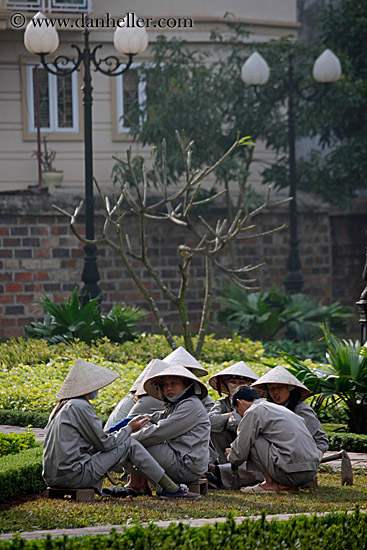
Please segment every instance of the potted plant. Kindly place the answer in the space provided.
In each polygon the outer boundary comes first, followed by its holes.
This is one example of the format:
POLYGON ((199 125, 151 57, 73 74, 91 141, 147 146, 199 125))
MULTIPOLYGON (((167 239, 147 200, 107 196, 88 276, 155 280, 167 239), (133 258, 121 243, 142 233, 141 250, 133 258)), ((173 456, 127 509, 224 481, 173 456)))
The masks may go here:
MULTIPOLYGON (((43 136, 43 151, 40 152, 41 165, 42 169, 42 180, 45 185, 50 189, 56 187, 60 187, 62 183, 64 174, 62 170, 56 170, 54 166, 54 161, 56 156, 56 152, 48 149, 47 144, 47 138, 43 136)), ((34 155, 38 157, 38 152, 35 152, 34 155)))

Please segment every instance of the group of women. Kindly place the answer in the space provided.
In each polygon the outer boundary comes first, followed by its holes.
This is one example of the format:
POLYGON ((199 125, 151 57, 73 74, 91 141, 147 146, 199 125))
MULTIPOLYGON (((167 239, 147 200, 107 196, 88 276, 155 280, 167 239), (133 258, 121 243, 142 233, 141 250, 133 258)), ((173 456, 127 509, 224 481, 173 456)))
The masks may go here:
MULTIPOLYGON (((240 387, 250 386, 258 392, 253 394, 260 403, 262 397, 275 404, 288 409, 302 418, 321 455, 328 447, 328 440, 313 409, 303 401, 311 393, 301 382, 280 365, 259 378, 242 360, 217 373, 209 379, 209 383, 220 395, 216 402, 208 396, 208 390, 200 378, 208 373, 193 356, 180 347, 163 359, 156 359, 150 362, 132 386, 128 395, 122 398, 103 427, 91 403, 99 390, 115 380, 117 374, 110 370, 79 359, 73 365, 57 394, 58 402, 51 414, 46 429, 43 460, 43 477, 48 485, 66 488, 93 488, 102 495, 121 497, 151 494, 151 484, 160 486, 157 494, 166 499, 174 498, 195 499, 201 496, 188 490, 188 484, 205 475, 220 486, 231 474, 231 466, 228 461, 229 451, 236 440, 245 418, 233 404, 240 387), (124 487, 102 487, 108 471, 127 473, 130 477, 124 487)), ((247 470, 245 462, 240 468, 242 485, 253 485, 262 481, 264 472, 247 470)))

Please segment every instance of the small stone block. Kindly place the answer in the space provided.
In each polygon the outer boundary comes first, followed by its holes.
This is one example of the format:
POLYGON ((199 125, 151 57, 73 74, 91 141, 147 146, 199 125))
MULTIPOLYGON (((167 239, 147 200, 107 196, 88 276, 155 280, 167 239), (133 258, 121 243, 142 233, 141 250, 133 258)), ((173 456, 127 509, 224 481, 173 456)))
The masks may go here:
POLYGON ((208 480, 205 478, 201 478, 197 480, 188 484, 189 491, 195 493, 203 495, 207 495, 208 493, 208 480))
POLYGON ((50 487, 48 487, 46 491, 46 497, 54 499, 56 498, 63 499, 67 497, 71 500, 75 500, 77 502, 89 502, 94 501, 94 489, 86 488, 88 489, 81 489, 75 488, 69 489, 50 487))

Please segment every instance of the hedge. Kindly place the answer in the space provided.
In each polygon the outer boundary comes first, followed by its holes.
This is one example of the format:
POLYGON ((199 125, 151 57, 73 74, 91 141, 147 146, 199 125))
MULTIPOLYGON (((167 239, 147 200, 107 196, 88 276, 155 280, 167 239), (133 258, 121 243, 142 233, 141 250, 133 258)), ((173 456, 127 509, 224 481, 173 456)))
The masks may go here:
POLYGON ((351 452, 367 453, 367 435, 357 434, 352 433, 332 432, 326 432, 328 436, 329 440, 329 450, 333 450, 338 451, 342 449, 351 452))
POLYGON ((31 432, 20 433, 13 433, 7 434, 0 432, 0 457, 5 456, 11 454, 15 454, 27 449, 32 448, 36 446, 35 434, 31 432))
POLYGON ((28 494, 33 494, 43 490, 46 486, 42 478, 42 445, 37 444, 35 448, 28 449, 17 454, 9 455, 0 458, 0 503, 10 501, 28 494))
POLYGON ((312 516, 295 517, 287 521, 276 521, 266 522, 264 512, 261 519, 256 521, 246 520, 237 526, 233 518, 228 518, 224 523, 208 524, 200 528, 196 528, 181 524, 172 524, 165 529, 152 524, 147 527, 137 525, 127 528, 120 534, 113 529, 109 535, 104 535, 53 539, 49 536, 36 540, 21 540, 18 535, 9 540, 0 542, 0 550, 51 550, 55 549, 82 550, 102 550, 112 548, 150 550, 158 549, 163 550, 196 550, 209 548, 213 550, 232 550, 238 548, 249 550, 260 548, 276 550, 298 549, 307 550, 318 550, 332 548, 348 548, 348 550, 361 550, 367 547, 367 516, 357 510, 353 513, 334 513, 322 517, 312 516))
MULTIPOLYGON (((49 413, 38 413, 30 411, 23 411, 4 409, 0 409, 0 425, 17 426, 21 427, 25 427, 44 428, 48 421, 49 413)), ((108 415, 99 414, 98 416, 101 420, 103 424, 107 421, 108 415)))

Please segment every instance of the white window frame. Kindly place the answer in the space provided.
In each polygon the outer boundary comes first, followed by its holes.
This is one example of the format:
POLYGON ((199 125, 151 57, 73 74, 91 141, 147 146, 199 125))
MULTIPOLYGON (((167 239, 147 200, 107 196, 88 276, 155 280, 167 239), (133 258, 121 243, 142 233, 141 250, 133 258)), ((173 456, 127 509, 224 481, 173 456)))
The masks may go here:
MULTIPOLYGON (((123 85, 124 73, 116 78, 116 100, 117 122, 117 133, 120 135, 125 135, 130 133, 132 127, 127 127, 123 126, 124 109, 123 100, 123 85)), ((141 105, 145 101, 146 97, 145 90, 146 86, 146 82, 140 79, 138 83, 138 104, 141 105)), ((138 68, 142 63, 132 63, 130 69, 138 68)))
MULTIPOLYGON (((79 134, 79 94, 78 75, 76 70, 71 74, 72 84, 72 100, 73 126, 68 128, 63 127, 59 127, 58 122, 57 89, 57 79, 56 75, 48 74, 49 103, 50 127, 40 127, 41 133, 74 134, 79 134)), ((30 134, 35 134, 37 130, 35 123, 34 98, 33 73, 35 65, 31 66, 27 66, 27 90, 28 124, 28 130, 30 134)), ((37 65, 42 69, 42 64, 37 65)), ((68 64, 64 67, 67 68, 68 64)))
POLYGON ((79 2, 73 2, 73 0, 69 0, 68 3, 62 3, 57 0, 27 0, 23 1, 19 0, 6 0, 7 9, 29 11, 42 11, 47 13, 58 12, 85 12, 92 13, 92 0, 83 0, 81 5, 79 2))

